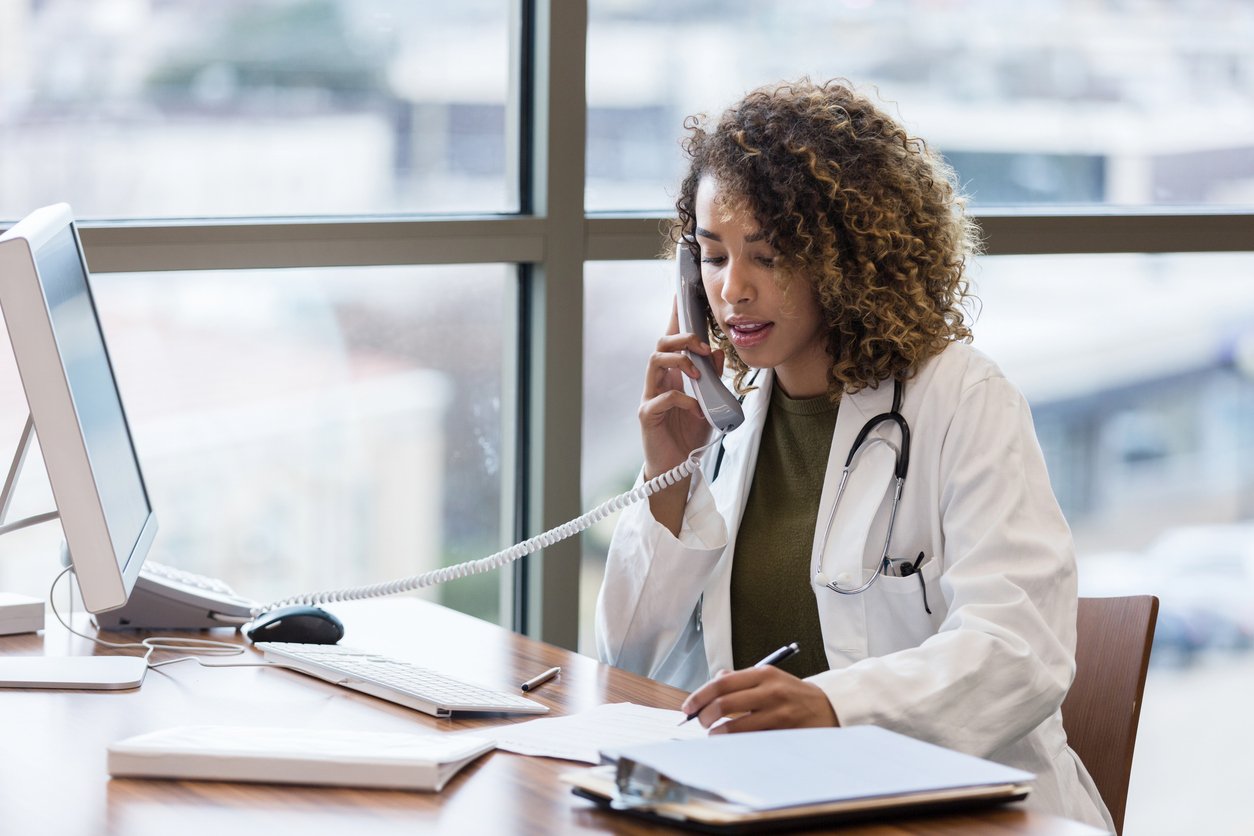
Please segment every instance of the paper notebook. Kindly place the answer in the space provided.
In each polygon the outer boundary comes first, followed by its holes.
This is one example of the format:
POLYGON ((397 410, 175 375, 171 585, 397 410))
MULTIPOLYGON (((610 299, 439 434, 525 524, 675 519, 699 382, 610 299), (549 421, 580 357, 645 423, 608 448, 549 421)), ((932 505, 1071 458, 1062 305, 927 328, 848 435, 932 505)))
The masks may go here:
POLYGON ((561 776, 581 795, 622 812, 679 822, 704 830, 737 832, 805 823, 820 824, 1006 802, 1025 798, 1034 775, 871 726, 770 731, 638 745, 602 754, 610 764, 561 776))
POLYGON ((115 777, 236 781, 438 791, 465 765, 496 746, 491 738, 458 734, 419 734, 344 730, 205 726, 187 726, 161 730, 115 742, 108 747, 108 772, 115 777))

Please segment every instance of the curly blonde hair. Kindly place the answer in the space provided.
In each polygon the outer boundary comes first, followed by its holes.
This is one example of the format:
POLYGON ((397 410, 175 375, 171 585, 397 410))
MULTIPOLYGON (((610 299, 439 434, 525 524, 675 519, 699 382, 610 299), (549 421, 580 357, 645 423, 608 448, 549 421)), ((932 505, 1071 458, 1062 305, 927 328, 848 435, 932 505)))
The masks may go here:
MULTIPOLYGON (((971 341, 966 302, 970 297, 964 271, 967 258, 979 251, 979 230, 966 214, 953 170, 920 139, 910 137, 901 126, 843 81, 816 84, 805 78, 752 91, 708 128, 704 117, 688 117, 683 148, 691 162, 677 201, 678 218, 670 234, 674 242, 696 234, 695 199, 700 178, 710 175, 733 204, 752 213, 776 254, 777 276, 786 283, 799 276, 814 288, 829 334, 829 393, 833 399, 889 379, 909 379, 923 361, 941 352, 950 341, 971 341)), ((711 317, 711 330, 742 392, 748 368, 711 317)))

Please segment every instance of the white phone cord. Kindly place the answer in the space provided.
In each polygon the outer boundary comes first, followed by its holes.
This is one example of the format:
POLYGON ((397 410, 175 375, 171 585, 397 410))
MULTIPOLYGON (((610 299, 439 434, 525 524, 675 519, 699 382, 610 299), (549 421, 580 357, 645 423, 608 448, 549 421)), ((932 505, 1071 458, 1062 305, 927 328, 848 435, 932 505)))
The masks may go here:
POLYGON ((546 547, 566 539, 585 530, 610 515, 690 476, 699 469, 701 455, 723 437, 721 433, 714 441, 692 451, 683 463, 629 491, 608 500, 582 516, 490 556, 384 583, 311 593, 291 597, 260 607, 253 607, 250 614, 255 618, 261 614, 285 606, 318 604, 389 596, 443 583, 456 579, 495 570, 546 547))

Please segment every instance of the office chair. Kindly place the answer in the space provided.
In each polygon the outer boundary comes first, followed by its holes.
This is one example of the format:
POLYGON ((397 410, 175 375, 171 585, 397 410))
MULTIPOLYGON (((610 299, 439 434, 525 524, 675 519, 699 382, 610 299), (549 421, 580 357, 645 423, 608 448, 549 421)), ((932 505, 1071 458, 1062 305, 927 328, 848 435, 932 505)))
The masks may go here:
POLYGON ((1159 601, 1152 595, 1079 599, 1077 625, 1076 676, 1062 706, 1063 723, 1070 747, 1077 753, 1093 779, 1114 820, 1117 835, 1122 833, 1133 753, 1159 601))

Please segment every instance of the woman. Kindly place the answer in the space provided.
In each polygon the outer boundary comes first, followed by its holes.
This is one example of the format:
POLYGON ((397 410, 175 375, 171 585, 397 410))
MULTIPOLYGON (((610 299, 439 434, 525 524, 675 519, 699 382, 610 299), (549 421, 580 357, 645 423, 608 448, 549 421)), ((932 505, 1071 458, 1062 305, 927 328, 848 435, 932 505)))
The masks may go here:
POLYGON ((647 480, 670 469, 714 437, 682 380, 700 374, 686 352, 701 353, 732 370, 746 422, 708 450, 700 473, 624 511, 614 535, 597 609, 598 650, 604 661, 694 691, 682 707, 716 732, 807 726, 873 724, 1030 771, 1039 776, 1028 806, 1114 829, 1095 786, 1066 741, 1059 710, 1074 673, 1076 582, 1072 538, 1051 489, 1026 402, 992 362, 968 346, 964 265, 976 249, 976 229, 963 213, 951 170, 883 112, 842 84, 802 82, 754 91, 710 126, 690 119, 689 170, 677 201, 676 240, 695 241, 717 350, 706 345, 707 334, 680 333, 675 315, 648 364, 640 415, 647 480), (893 411, 900 416, 871 423, 838 503, 836 499, 846 461, 867 421, 893 411), (752 667, 764 655, 795 640, 802 651, 778 666, 752 667), (906 477, 894 504, 898 471, 906 477))

